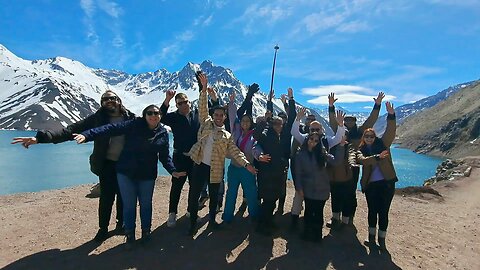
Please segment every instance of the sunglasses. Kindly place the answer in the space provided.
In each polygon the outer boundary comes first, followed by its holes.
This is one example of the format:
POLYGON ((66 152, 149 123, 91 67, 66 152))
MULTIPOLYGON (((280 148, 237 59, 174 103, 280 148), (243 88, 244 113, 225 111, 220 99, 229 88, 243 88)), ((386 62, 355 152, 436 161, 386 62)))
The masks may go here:
POLYGON ((367 139, 372 139, 376 137, 373 135, 365 135, 364 138, 367 139))
POLYGON ((146 115, 151 116, 155 115, 156 116, 160 115, 160 112, 158 111, 148 111, 147 110, 146 115))
POLYGON ((177 103, 176 102, 177 106, 185 105, 183 104, 187 104, 190 102, 187 100, 185 101, 181 101, 177 103))
POLYGON ((116 96, 111 96, 107 97, 102 97, 101 100, 102 102, 117 101, 118 99, 118 97, 116 96))
POLYGON ((319 128, 310 128, 309 131, 314 132, 319 132, 322 130, 319 128))

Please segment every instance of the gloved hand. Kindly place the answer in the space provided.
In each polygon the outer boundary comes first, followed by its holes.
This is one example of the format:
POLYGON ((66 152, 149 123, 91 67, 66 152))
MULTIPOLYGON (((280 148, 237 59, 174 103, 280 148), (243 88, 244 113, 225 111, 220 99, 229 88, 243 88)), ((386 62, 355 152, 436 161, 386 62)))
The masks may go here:
POLYGON ((259 85, 257 83, 253 83, 253 84, 249 86, 247 94, 246 99, 250 100, 253 96, 254 94, 260 90, 259 85))

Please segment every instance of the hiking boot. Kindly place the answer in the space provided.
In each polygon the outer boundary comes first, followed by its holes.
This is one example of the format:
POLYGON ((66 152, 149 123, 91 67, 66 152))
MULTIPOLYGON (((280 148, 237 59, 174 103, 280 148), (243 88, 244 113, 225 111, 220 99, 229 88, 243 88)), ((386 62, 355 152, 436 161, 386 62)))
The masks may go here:
POLYGON ((114 230, 115 235, 124 235, 125 233, 125 231, 122 223, 119 222, 118 221, 114 230))
POLYGON ((125 234, 125 248, 126 250, 130 250, 134 247, 135 241, 135 236, 134 232, 130 232, 125 234))
POLYGON ((149 230, 142 230, 142 234, 141 239, 142 244, 146 244, 150 241, 151 237, 151 231, 149 230))
POLYGON ((175 227, 176 223, 176 213, 172 212, 173 213, 169 213, 169 216, 167 222, 167 227, 171 228, 174 227, 175 227))
POLYGON ((94 241, 100 243, 104 241, 109 238, 108 230, 106 229, 99 229, 97 233, 94 238, 94 241))

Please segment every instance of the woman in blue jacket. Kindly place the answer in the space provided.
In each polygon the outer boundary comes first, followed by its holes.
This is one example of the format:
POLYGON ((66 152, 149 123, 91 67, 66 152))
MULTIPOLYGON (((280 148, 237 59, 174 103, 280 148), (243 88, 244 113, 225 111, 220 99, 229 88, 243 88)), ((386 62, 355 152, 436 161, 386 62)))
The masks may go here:
POLYGON ((125 144, 116 166, 117 172, 118 183, 124 206, 124 227, 126 235, 126 241, 127 247, 131 247, 135 241, 135 230, 136 210, 137 198, 140 205, 140 213, 142 232, 142 242, 148 241, 150 237, 152 216, 152 202, 155 180, 157 176, 157 164, 159 159, 165 169, 175 177, 185 176, 185 172, 176 172, 171 158, 169 154, 169 139, 167 131, 160 123, 161 115, 159 106, 153 105, 149 105, 142 111, 142 118, 138 117, 132 120, 116 123, 109 124, 88 130, 79 134, 74 134, 77 143, 82 143, 94 140, 101 136, 117 136, 123 134, 125 135, 125 144))

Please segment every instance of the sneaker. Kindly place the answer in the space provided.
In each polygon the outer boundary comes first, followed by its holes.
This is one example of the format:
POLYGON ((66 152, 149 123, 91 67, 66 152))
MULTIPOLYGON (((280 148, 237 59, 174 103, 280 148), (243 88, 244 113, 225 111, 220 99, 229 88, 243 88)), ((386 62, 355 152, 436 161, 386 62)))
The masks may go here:
POLYGON ((175 227, 176 223, 176 213, 172 212, 173 213, 169 213, 169 216, 167 222, 167 227, 171 228, 174 227, 175 227))
POLYGON ((135 243, 135 234, 132 232, 125 235, 125 249, 130 250, 132 249, 135 243))
POLYGON ((107 240, 109 236, 108 234, 108 230, 106 229, 99 229, 97 233, 94 238, 94 242, 95 241, 100 243, 106 240, 106 238, 107 240))
POLYGON ((142 230, 141 242, 142 244, 146 244, 150 241, 151 237, 151 231, 149 230, 142 230))
POLYGON ((122 223, 117 223, 115 228, 114 231, 115 235, 125 235, 125 231, 122 223))

